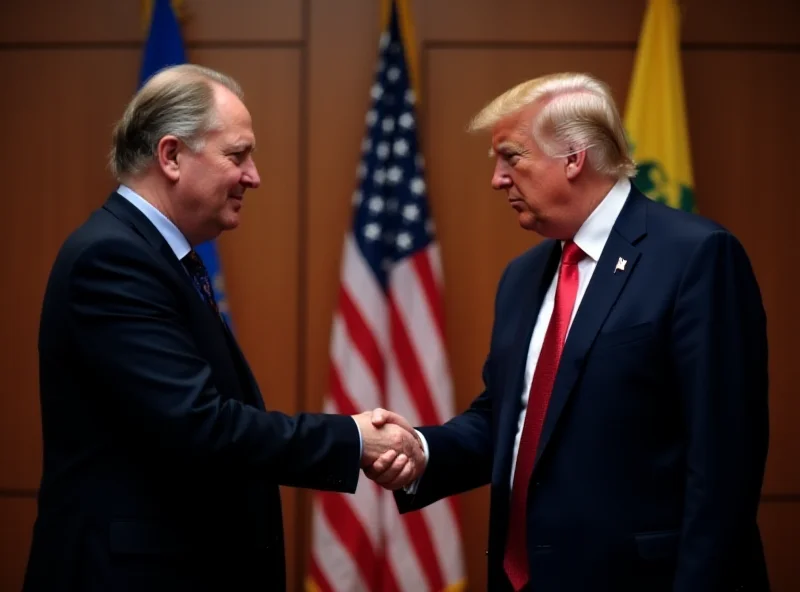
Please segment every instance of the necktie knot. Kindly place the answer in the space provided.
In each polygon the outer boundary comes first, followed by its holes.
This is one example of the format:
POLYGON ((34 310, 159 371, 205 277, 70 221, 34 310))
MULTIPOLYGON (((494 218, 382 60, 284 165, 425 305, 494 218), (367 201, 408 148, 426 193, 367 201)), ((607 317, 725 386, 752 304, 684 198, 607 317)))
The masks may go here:
POLYGON ((562 260, 562 265, 576 265, 587 255, 571 240, 567 240, 564 246, 562 260))
POLYGON ((201 258, 193 248, 181 261, 189 273, 196 288, 216 313, 218 308, 214 295, 209 274, 206 267, 201 258))

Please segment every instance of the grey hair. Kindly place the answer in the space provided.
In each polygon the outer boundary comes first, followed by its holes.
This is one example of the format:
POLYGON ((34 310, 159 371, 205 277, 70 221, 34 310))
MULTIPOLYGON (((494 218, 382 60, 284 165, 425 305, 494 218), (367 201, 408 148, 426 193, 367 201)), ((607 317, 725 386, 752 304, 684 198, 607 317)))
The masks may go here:
POLYGON ((470 124, 469 131, 480 131, 488 129, 504 118, 538 101, 543 105, 531 127, 533 138, 546 154, 554 158, 586 150, 588 163, 597 171, 603 174, 620 178, 636 176, 636 166, 630 154, 622 122, 610 91, 606 84, 587 74, 573 73, 561 73, 541 77, 521 83, 494 99, 475 116, 470 124))
POLYGON ((129 103, 123 115, 114 127, 112 135, 112 147, 109 157, 109 165, 112 173, 118 181, 141 172, 155 159, 158 144, 163 137, 172 135, 184 142, 193 152, 202 149, 205 135, 218 126, 214 97, 214 85, 223 86, 235 94, 239 99, 243 99, 243 93, 239 84, 231 77, 206 67, 192 64, 183 64, 163 69, 150 77, 129 103))

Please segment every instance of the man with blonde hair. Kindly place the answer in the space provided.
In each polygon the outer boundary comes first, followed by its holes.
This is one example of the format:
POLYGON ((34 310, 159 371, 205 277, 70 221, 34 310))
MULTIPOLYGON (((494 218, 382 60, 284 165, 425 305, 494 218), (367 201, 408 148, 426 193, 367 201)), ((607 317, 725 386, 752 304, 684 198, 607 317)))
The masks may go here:
POLYGON ((265 408, 261 392, 234 337, 221 318, 206 270, 194 247, 238 226, 247 192, 261 183, 253 157, 255 137, 239 84, 223 74, 196 65, 180 65, 155 74, 132 99, 114 131, 111 167, 120 185, 97 211, 65 241, 54 263, 44 297, 39 334, 39 359, 44 465, 24 591, 231 592, 286 589, 280 485, 354 493, 361 468, 382 457, 400 471, 422 458, 422 450, 413 433, 397 426, 375 429, 366 412, 352 417, 302 413, 292 417, 265 408))
MULTIPOLYGON (((473 120, 471 129, 490 132, 494 168, 492 187, 504 193, 524 229, 535 231, 546 239, 508 264, 497 291, 490 347, 483 370, 484 390, 469 409, 442 426, 420 427, 429 458, 407 478, 386 479, 396 472, 380 459, 367 472, 393 489, 401 512, 415 511, 445 497, 491 483, 490 528, 488 550, 489 589, 541 592, 682 592, 763 591, 769 588, 756 518, 768 444, 766 319, 758 286, 743 246, 720 224, 648 200, 629 180, 635 174, 618 112, 607 86, 589 75, 568 73, 541 77, 516 86, 489 103, 473 120)), ((377 409, 372 419, 411 427, 395 413, 377 409)))

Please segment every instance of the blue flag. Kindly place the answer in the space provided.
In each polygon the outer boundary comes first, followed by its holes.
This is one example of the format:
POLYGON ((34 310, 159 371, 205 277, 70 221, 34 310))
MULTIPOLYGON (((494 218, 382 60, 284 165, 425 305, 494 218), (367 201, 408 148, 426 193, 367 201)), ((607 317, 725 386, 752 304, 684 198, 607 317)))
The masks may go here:
MULTIPOLYGON (((143 85, 145 81, 160 70, 169 66, 187 62, 179 23, 172 8, 170 0, 154 0, 148 36, 145 45, 139 80, 139 87, 143 85)), ((220 262, 214 241, 210 241, 199 245, 195 249, 207 268, 211 280, 215 298, 225 322, 232 327, 220 262)))

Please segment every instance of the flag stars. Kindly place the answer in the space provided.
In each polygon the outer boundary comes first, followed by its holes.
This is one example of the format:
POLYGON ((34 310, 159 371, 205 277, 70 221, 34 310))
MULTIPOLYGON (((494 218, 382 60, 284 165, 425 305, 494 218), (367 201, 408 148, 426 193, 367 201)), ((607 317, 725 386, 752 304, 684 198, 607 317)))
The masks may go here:
POLYGON ((379 240, 381 233, 381 225, 375 222, 372 222, 365 225, 364 230, 364 234, 365 238, 371 241, 379 240))
POLYGON ((420 196, 424 193, 426 188, 425 183, 421 177, 415 177, 410 184, 410 189, 415 195, 420 196))
POLYGON ((409 222, 413 222, 419 219, 420 214, 420 210, 418 206, 414 204, 409 204, 405 206, 404 205, 402 214, 403 218, 409 222))
POLYGON ((388 180, 390 184, 395 185, 401 182, 403 177, 403 172, 401 167, 395 165, 390 168, 388 172, 388 180))
POLYGON ((380 142, 376 149, 376 153, 379 159, 383 160, 387 159, 390 153, 390 148, 388 142, 380 142))
POLYGON ((378 185, 384 185, 386 178, 386 173, 384 169, 380 168, 376 169, 373 175, 373 182, 378 185))
POLYGON ((366 175, 367 171, 367 165, 362 161, 358 163, 357 170, 356 172, 359 179, 363 179, 366 175))
POLYGON ((404 98, 405 102, 411 105, 414 105, 416 98, 413 89, 410 89, 406 90, 404 98))
POLYGON ((370 127, 374 126, 377 121, 378 117, 377 112, 373 109, 371 109, 367 112, 366 117, 366 124, 370 127))
POLYGON ((383 87, 379 84, 375 83, 372 87, 370 93, 372 99, 376 100, 380 100, 383 95, 383 87))
POLYGON ((396 82, 400 77, 401 73, 400 68, 392 66, 387 72, 387 78, 391 83, 396 82))
POLYGON ((400 157, 407 155, 409 150, 409 146, 408 142, 404 139, 400 139, 394 142, 393 148, 394 154, 400 157))
POLYGON ((395 122, 394 118, 390 117, 385 117, 382 121, 382 128, 384 132, 388 134, 393 132, 395 128, 395 122))
POLYGON ((371 212, 378 214, 382 212, 384 208, 384 201, 382 197, 376 195, 376 196, 371 197, 368 203, 368 206, 371 212))
POLYGON ((412 235, 407 232, 402 232, 397 235, 396 243, 399 250, 409 250, 413 246, 413 242, 412 235))
POLYGON ((414 117, 409 112, 405 112, 399 118, 398 122, 401 127, 405 129, 411 129, 414 125, 414 117))
POLYGON ((366 153, 372 150, 372 143, 371 138, 367 137, 363 139, 361 147, 363 153, 366 153))

